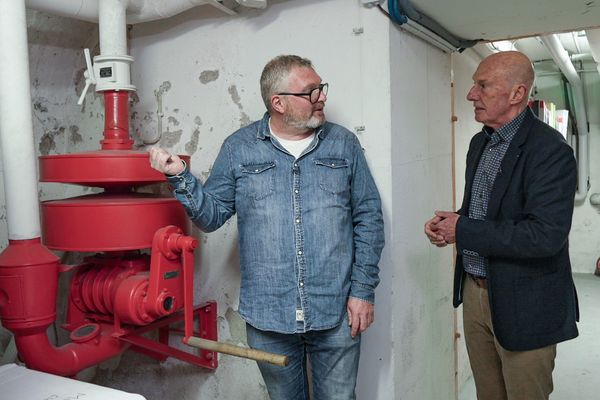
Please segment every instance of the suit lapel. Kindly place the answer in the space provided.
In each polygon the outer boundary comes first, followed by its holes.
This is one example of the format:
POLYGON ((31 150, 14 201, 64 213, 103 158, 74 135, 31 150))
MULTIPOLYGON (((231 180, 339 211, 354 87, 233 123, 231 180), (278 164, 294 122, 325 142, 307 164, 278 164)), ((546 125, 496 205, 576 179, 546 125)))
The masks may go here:
POLYGON ((474 139, 471 148, 467 155, 466 166, 465 188, 462 205, 461 209, 464 215, 468 215, 469 211, 468 211, 470 200, 473 181, 476 170, 484 148, 486 143, 486 135, 484 132, 480 132, 474 139))
POLYGON ((508 187, 511 182, 511 178, 515 167, 522 153, 522 147, 526 141, 528 134, 535 117, 529 109, 519 129, 512 140, 503 159, 491 193, 488 205, 486 219, 493 220, 499 211, 502 200, 508 187))

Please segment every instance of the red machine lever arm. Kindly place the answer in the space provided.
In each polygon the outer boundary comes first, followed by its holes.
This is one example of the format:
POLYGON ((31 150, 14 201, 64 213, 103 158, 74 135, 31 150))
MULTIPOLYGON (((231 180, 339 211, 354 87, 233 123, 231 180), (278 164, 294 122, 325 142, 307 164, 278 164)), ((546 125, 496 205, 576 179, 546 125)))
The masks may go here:
POLYGON ((185 340, 189 338, 193 335, 193 288, 194 258, 193 249, 197 246, 197 242, 192 248, 190 245, 184 247, 183 252, 184 301, 184 328, 185 340))

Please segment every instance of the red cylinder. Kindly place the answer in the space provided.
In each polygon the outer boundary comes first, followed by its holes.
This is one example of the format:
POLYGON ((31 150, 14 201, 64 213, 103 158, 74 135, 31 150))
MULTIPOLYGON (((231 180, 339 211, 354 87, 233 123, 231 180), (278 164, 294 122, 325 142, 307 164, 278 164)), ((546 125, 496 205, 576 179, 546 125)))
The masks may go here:
POLYGON ((158 229, 167 225, 186 227, 188 223, 184 209, 178 201, 171 197, 163 197, 147 194, 115 194, 103 193, 42 203, 42 225, 44 244, 52 249, 71 251, 114 251, 143 249, 151 247, 154 234, 158 229))
POLYGON ((25 240, 10 240, 9 245, 0 255, 0 316, 2 320, 2 325, 16 334, 28 334, 35 331, 45 332, 46 327, 55 320, 55 310, 57 290, 59 259, 42 245, 39 238, 25 240))
POLYGON ((134 141, 129 138, 129 114, 128 91, 104 91, 105 111, 105 117, 104 138, 101 142, 103 150, 131 150, 134 141))

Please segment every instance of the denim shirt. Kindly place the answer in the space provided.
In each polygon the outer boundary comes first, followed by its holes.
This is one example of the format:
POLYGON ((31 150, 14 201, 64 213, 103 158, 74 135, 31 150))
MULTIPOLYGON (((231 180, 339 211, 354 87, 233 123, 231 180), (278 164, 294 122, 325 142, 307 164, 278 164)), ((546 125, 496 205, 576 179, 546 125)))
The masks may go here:
POLYGON ((374 303, 374 288, 379 284, 379 259, 384 244, 383 221, 379 193, 369 170, 358 139, 347 129, 329 122, 318 128, 314 140, 297 160, 289 154, 269 132, 269 115, 265 114, 263 119, 237 131, 225 140, 204 186, 187 169, 179 175, 168 177, 176 198, 180 200, 193 222, 206 233, 217 230, 236 212, 239 234, 241 281, 239 314, 251 325, 258 329, 284 333, 298 333, 335 327, 343 320, 348 296, 374 303), (297 320, 297 310, 304 316, 297 320))

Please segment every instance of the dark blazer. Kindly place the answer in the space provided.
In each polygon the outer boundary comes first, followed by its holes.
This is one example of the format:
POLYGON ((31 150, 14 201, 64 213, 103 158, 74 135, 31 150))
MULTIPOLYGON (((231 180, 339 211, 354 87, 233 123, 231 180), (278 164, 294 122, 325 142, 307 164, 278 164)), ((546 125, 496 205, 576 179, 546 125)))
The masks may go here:
POLYGON ((510 351, 521 351, 539 348, 573 338, 578 335, 576 324, 579 318, 577 297, 572 277, 568 248, 568 236, 571 225, 577 177, 576 162, 571 148, 557 131, 539 120, 528 108, 524 121, 507 149, 490 196, 486 219, 482 221, 467 218, 473 178, 483 149, 487 141, 485 132, 477 133, 471 141, 467 156, 465 193, 456 230, 457 255, 454 284, 454 307, 462 304, 462 289, 465 277, 462 256, 470 251, 488 258, 487 285, 495 335, 502 347, 510 351))

